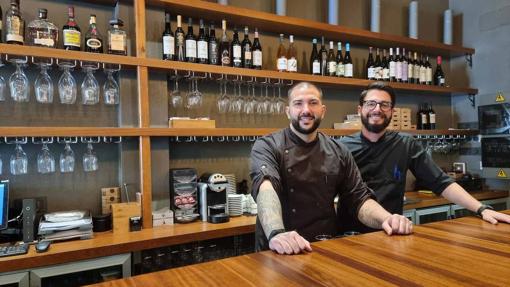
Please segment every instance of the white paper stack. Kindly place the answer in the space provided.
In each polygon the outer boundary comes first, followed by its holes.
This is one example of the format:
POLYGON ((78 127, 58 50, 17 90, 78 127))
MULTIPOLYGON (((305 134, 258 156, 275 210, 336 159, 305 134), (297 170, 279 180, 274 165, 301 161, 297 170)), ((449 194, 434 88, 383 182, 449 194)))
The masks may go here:
POLYGON ((228 210, 230 216, 239 216, 243 214, 243 209, 242 205, 243 195, 241 194, 228 194, 227 200, 228 210))
POLYGON ((39 224, 38 235, 44 240, 50 240, 54 241, 61 240, 65 240, 74 238, 87 239, 93 237, 93 230, 92 218, 88 212, 80 211, 71 211, 69 212, 58 212, 45 215, 39 224))

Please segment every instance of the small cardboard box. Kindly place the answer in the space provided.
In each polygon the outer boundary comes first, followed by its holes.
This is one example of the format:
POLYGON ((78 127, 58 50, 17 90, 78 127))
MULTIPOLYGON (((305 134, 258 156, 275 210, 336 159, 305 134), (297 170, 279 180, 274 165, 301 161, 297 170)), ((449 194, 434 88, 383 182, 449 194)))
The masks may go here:
POLYGON ((215 124, 215 120, 201 119, 178 119, 172 118, 174 119, 169 119, 169 127, 172 128, 216 128, 215 124))
POLYGON ((411 114, 411 109, 409 108, 401 108, 400 111, 401 116, 410 116, 411 114))
POLYGON ((113 233, 125 233, 129 232, 130 217, 141 217, 141 208, 140 204, 136 203, 115 203, 111 205, 112 209, 113 227, 113 233))

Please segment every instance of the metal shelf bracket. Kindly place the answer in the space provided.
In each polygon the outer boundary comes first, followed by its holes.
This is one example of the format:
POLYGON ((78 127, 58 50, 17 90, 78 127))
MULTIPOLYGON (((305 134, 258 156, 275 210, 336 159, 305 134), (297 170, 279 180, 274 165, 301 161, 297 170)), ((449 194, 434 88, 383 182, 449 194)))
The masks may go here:
POLYGON ((466 61, 468 64, 471 69, 473 64, 472 54, 466 54, 465 57, 466 61))
POLYGON ((468 94, 468 100, 470 101, 472 108, 475 108, 475 95, 473 94, 468 94))

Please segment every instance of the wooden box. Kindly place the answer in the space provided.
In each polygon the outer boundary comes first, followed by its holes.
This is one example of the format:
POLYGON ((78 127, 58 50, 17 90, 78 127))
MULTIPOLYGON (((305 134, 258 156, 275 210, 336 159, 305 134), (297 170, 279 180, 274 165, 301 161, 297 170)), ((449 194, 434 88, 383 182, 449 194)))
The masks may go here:
POLYGON ((101 198, 102 210, 102 214, 108 214, 112 213, 111 204, 115 203, 119 203, 121 202, 121 198, 120 187, 108 187, 106 188, 101 188, 101 198))
POLYGON ((129 221, 131 217, 141 216, 141 208, 140 204, 136 203, 116 203, 111 205, 112 209, 113 227, 113 232, 118 233, 125 233, 129 232, 129 221))
POLYGON ((170 119, 169 122, 169 127, 172 128, 215 128, 215 120, 190 119, 170 119))

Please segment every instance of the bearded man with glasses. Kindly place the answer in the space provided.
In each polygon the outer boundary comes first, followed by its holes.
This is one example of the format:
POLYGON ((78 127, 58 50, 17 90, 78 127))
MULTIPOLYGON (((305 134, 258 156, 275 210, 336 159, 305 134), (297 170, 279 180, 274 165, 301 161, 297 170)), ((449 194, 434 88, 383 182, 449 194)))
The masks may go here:
MULTIPOLYGON (((361 93, 358 110, 362 123, 361 132, 345 137, 340 140, 351 152, 365 182, 375 193, 378 202, 391 214, 402 214, 407 171, 410 170, 422 185, 432 190, 436 195, 440 195, 452 202, 478 214, 484 220, 493 224, 500 222, 510 223, 510 216, 494 211, 492 207, 483 204, 474 198, 438 167, 419 141, 415 140, 412 136, 395 131, 386 130, 392 118, 396 95, 392 87, 383 82, 373 82, 361 93)), ((374 231, 349 214, 348 206, 342 206, 342 196, 340 196, 340 203, 337 214, 340 222, 342 231, 352 231, 367 232, 374 231)))

